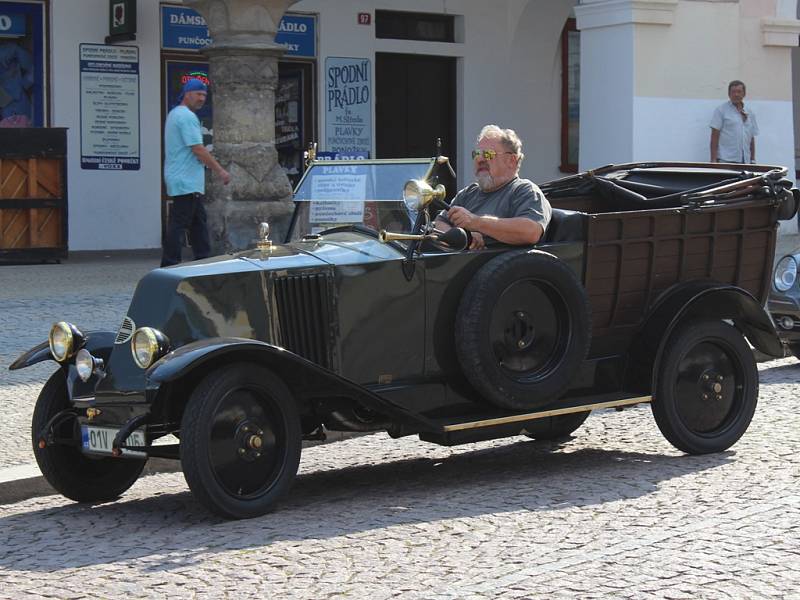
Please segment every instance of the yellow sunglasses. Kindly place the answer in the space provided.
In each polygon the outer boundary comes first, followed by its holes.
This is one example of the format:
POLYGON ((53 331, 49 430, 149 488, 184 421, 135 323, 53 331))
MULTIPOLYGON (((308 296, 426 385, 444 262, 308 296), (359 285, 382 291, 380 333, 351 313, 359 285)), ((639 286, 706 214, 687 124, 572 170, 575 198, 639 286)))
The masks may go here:
MULTIPOLYGON (((474 149, 471 154, 473 160, 480 156, 487 160, 492 160, 497 156, 498 152, 493 150, 487 149, 482 150, 480 149, 474 149)), ((515 154, 514 152, 506 151, 502 154, 515 154)))

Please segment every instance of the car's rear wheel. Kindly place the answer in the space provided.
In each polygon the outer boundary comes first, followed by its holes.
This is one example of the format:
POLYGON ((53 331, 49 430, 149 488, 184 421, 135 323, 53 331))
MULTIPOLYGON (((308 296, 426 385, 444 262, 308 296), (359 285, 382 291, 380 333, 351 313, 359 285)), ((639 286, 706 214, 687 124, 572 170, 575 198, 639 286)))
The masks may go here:
POLYGON ((531 439, 540 440, 559 440, 568 437, 580 427, 588 417, 591 411, 583 411, 585 412, 572 413, 540 419, 525 428, 529 431, 525 435, 531 439))
POLYGON ((182 418, 181 433, 181 462, 186 480, 194 496, 212 512, 227 518, 248 518, 258 516, 270 511, 291 486, 299 466, 302 438, 299 415, 291 393, 281 379, 268 369, 254 364, 240 363, 212 372, 194 390, 182 418))
POLYGON ((113 458, 103 458, 84 455, 80 449, 80 435, 74 419, 69 419, 55 427, 54 443, 49 443, 43 448, 39 447, 40 436, 50 419, 59 412, 68 408, 69 404, 65 375, 59 369, 47 381, 37 399, 32 420, 32 432, 33 452, 43 476, 57 491, 66 497, 79 502, 104 502, 116 499, 136 482, 147 459, 113 458))
POLYGON ((658 426, 665 437, 675 447, 689 454, 702 454, 722 451, 733 445, 746 431, 756 408, 758 393, 758 372, 752 351, 736 328, 722 321, 706 319, 697 319, 683 323, 670 336, 665 346, 664 355, 658 367, 656 388, 651 407, 658 426))
POLYGON ((457 355, 465 376, 477 391, 493 404, 513 410, 531 410, 549 404, 568 388, 587 353, 590 339, 590 324, 588 302, 583 286, 568 265, 554 256, 540 251, 513 251, 499 255, 481 267, 467 286, 456 315, 455 339, 457 355))

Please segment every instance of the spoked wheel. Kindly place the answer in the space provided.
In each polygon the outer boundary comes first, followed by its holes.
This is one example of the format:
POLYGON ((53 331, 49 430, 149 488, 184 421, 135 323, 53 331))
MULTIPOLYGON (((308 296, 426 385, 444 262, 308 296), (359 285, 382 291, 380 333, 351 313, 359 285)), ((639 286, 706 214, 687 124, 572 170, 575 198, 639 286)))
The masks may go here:
POLYGON ((499 406, 515 410, 523 410, 541 407, 555 399, 568 387, 586 355, 588 349, 590 324, 587 299, 583 287, 567 265, 552 255, 536 251, 504 253, 490 261, 479 270, 466 288, 456 316, 456 350, 465 376, 484 397, 499 406))
POLYGON ((756 408, 758 392, 758 373, 753 353, 738 330, 723 321, 699 319, 684 323, 670 336, 658 372, 656 391, 651 407, 658 426, 668 441, 680 450, 692 454, 700 454, 723 451, 733 445, 746 431, 756 408))
POLYGON ((181 460, 186 480, 194 495, 212 512, 228 518, 251 518, 268 512, 290 487, 298 469, 302 442, 299 414, 290 392, 283 382, 269 370, 256 365, 242 363, 213 372, 204 379, 191 396, 183 417, 181 431, 181 460))
POLYGON ((55 427, 55 443, 49 444, 44 448, 39 448, 39 436, 52 417, 69 406, 66 380, 63 372, 59 369, 46 382, 37 400, 32 421, 32 439, 34 456, 45 479, 59 492, 66 497, 79 502, 104 502, 116 499, 134 484, 144 467, 147 459, 119 458, 86 456, 80 450, 80 434, 74 419, 70 419, 55 427))

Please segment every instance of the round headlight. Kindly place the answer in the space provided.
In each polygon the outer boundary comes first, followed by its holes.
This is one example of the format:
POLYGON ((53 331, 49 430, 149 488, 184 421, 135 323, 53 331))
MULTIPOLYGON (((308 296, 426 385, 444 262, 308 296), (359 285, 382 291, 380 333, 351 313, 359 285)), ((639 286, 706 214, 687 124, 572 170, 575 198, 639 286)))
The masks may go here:
POLYGON ((73 325, 67 322, 62 321, 54 324, 51 329, 48 340, 51 353, 54 359, 59 362, 63 362, 72 356, 76 350, 83 345, 84 339, 80 331, 73 325))
POLYGON ((423 199, 418 180, 408 180, 404 186, 403 191, 403 199, 408 210, 417 211, 423 208, 423 199))
POLYGON ((134 360, 140 368, 146 369, 162 356, 168 352, 169 348, 169 342, 165 335, 153 328, 147 327, 143 327, 136 330, 132 337, 131 348, 134 360))
POLYGON ((95 360, 89 351, 84 348, 79 350, 76 356, 75 365, 77 372, 81 380, 85 382, 88 381, 94 371, 95 365, 95 360))
POLYGON ((788 291, 795 283, 797 278, 797 263, 792 256, 784 256, 778 263, 775 269, 773 285, 777 291, 784 292, 788 291))

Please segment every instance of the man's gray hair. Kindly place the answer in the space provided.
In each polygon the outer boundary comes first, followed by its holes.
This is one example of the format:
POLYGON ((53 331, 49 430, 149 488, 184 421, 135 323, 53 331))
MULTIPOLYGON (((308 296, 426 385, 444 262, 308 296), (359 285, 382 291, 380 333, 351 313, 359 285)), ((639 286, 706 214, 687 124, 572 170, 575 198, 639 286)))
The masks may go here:
POLYGON ((524 157, 522 150, 522 141, 513 129, 503 129, 496 125, 491 124, 483 127, 477 138, 477 143, 486 138, 499 139, 506 149, 517 156, 517 169, 518 171, 524 157))

